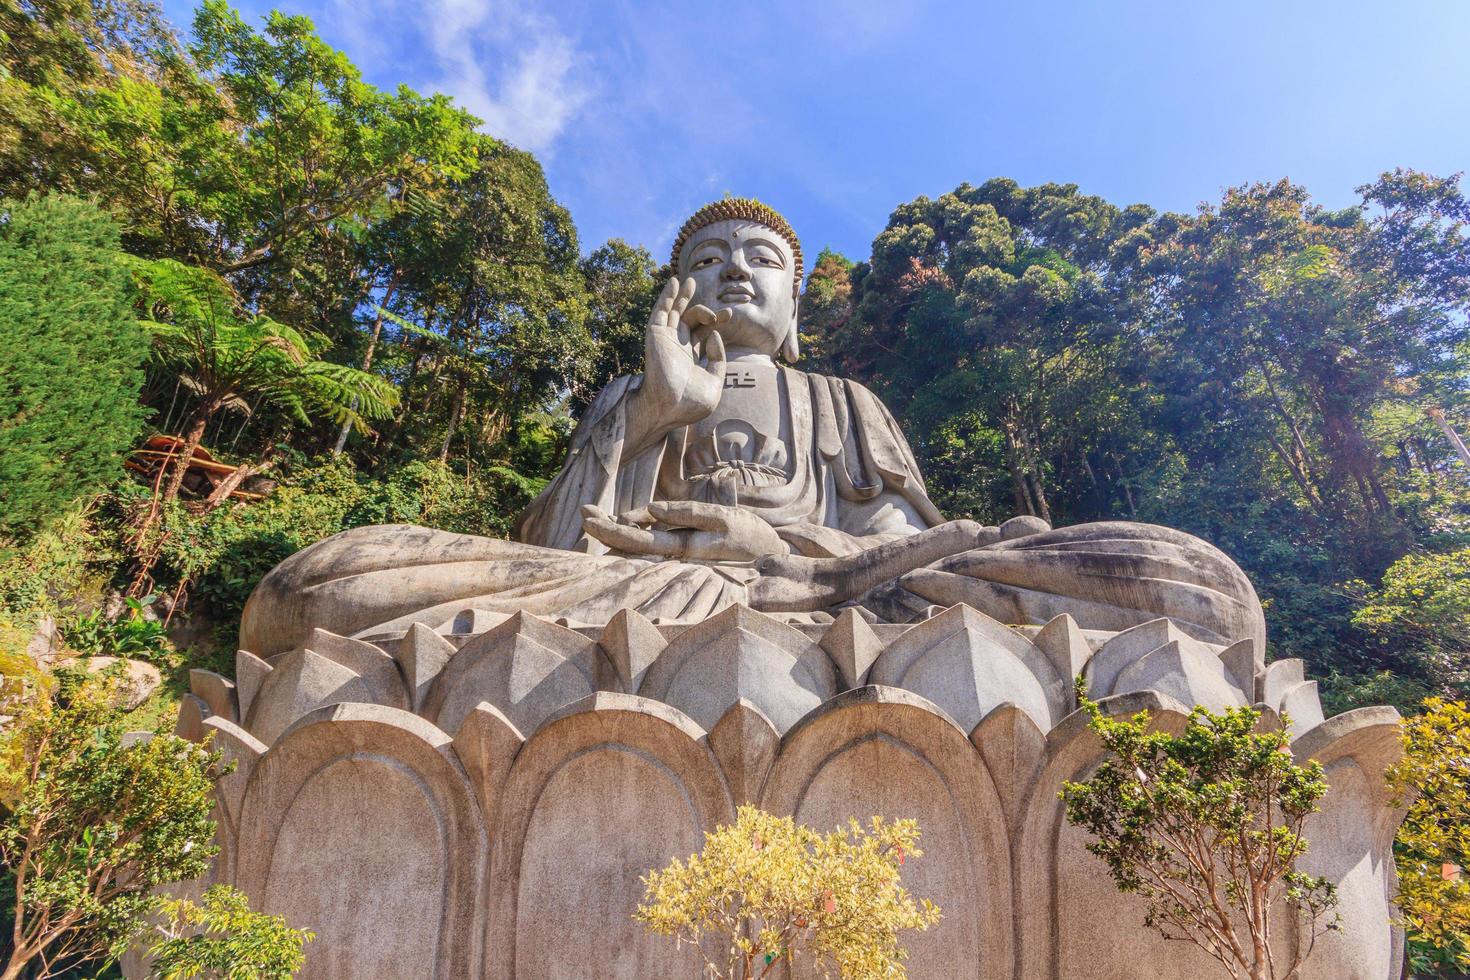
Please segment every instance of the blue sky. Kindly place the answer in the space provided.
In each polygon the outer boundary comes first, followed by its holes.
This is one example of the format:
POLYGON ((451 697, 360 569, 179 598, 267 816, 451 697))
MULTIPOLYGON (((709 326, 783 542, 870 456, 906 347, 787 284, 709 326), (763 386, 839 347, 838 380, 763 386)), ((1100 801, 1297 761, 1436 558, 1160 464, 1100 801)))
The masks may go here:
MULTIPOLYGON (((1470 168, 1470 0, 1195 2, 968 3, 885 0, 697 4, 495 0, 236 0, 253 22, 273 6, 312 17, 324 38, 350 55, 374 84, 444 91, 487 120, 486 130, 538 154, 555 195, 573 212, 585 251, 613 235, 650 246, 661 260, 680 221, 696 207, 727 192, 761 198, 786 213, 812 255, 825 244, 862 259, 896 204, 998 175, 1032 183, 1069 181, 1120 204, 1143 202, 1160 209, 1189 210, 1236 184, 1290 176, 1332 207, 1355 201, 1354 187, 1397 165, 1444 174, 1470 168)), ((192 18, 189 0, 166 0, 167 13, 183 27, 192 18)))

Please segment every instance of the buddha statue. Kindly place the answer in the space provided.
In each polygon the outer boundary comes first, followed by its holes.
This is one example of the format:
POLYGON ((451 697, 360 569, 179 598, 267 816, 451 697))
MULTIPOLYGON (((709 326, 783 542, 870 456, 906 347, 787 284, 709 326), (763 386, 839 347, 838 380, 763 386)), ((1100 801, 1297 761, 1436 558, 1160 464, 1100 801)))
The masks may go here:
POLYGON ((859 383, 801 372, 797 336, 801 249, 787 221, 756 201, 726 200, 699 210, 682 228, 670 259, 673 272, 646 325, 645 372, 613 380, 584 413, 562 469, 520 518, 514 542, 401 525, 354 528, 307 547, 264 577, 245 609, 234 680, 193 669, 176 730, 219 751, 233 769, 215 788, 221 850, 209 879, 241 888, 258 908, 317 931, 302 977, 573 977, 682 977, 703 976, 700 951, 651 936, 632 919, 647 870, 688 854, 746 803, 822 828, 878 813, 919 820, 930 856, 904 871, 906 886, 937 901, 945 919, 913 944, 914 977, 1198 976, 1211 968, 1204 953, 1146 930, 1141 900, 1116 893, 1058 799, 1065 781, 1084 778, 1105 757, 1068 682, 1079 675, 1108 718, 1148 711, 1164 730, 1181 731, 1192 709, 1258 708, 1263 726, 1290 725, 1294 758, 1319 760, 1332 789, 1307 825, 1304 873, 1325 875, 1338 890, 1344 927, 1316 944, 1303 978, 1396 978, 1404 940, 1390 924, 1396 824, 1382 774, 1401 751, 1397 712, 1366 707, 1327 719, 1301 660, 1264 661, 1263 610, 1243 572, 1207 542, 1160 526, 1110 521, 1054 529, 1028 515, 992 527, 943 517, 928 497, 913 454, 885 406, 859 383))
POLYGON ((758 201, 731 198, 701 208, 681 227, 669 263, 674 271, 646 324, 644 372, 612 380, 591 404, 573 435, 566 464, 519 519, 515 542, 402 525, 357 528, 320 541, 268 573, 245 608, 240 645, 264 657, 293 649, 315 628, 365 639, 400 634, 416 623, 434 626, 468 610, 502 614, 523 611, 577 625, 600 625, 625 608, 658 622, 700 621, 736 603, 798 622, 824 622, 848 606, 873 623, 923 620, 934 608, 964 603, 1005 624, 1038 626, 1065 612, 1096 638, 1165 616, 1194 639, 1221 646, 1249 637, 1262 661, 1265 621, 1250 582, 1226 556, 1196 537, 1152 525, 1110 521, 1056 529, 1024 515, 996 527, 945 519, 928 497, 914 456, 889 410, 861 384, 799 371, 798 303, 803 271, 800 243, 786 219, 758 201))

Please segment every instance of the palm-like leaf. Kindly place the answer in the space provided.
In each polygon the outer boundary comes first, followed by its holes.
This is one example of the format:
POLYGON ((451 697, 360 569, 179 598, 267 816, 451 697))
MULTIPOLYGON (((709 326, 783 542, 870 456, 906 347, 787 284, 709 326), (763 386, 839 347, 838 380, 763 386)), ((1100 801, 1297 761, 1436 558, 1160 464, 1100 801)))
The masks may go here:
POLYGON ((130 259, 140 305, 148 314, 141 322, 154 339, 154 357, 174 370, 211 412, 220 409, 246 410, 246 399, 262 399, 307 424, 316 416, 366 429, 365 419, 387 418, 398 403, 397 391, 386 380, 361 370, 317 359, 309 335, 263 315, 245 316, 228 284, 215 273, 170 260, 130 259))

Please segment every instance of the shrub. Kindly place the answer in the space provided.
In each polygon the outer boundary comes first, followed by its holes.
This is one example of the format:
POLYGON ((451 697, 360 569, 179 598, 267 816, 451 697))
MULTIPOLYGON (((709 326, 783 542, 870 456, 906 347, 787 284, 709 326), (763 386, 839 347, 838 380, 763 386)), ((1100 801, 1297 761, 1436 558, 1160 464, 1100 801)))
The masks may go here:
POLYGON ((6 335, 0 346, 0 513, 0 550, 22 544, 79 498, 95 493, 116 478, 123 456, 137 435, 144 414, 139 402, 148 343, 129 306, 128 274, 122 264, 118 227, 94 205, 73 198, 54 196, 0 202, 0 320, 6 335))
POLYGON ((1424 713, 1403 723, 1404 758, 1387 774, 1398 805, 1407 805, 1407 814, 1395 840, 1399 888, 1398 902, 1409 939, 1411 965, 1416 972, 1434 969, 1470 971, 1470 869, 1470 752, 1470 705, 1433 698, 1424 701, 1424 713))
POLYGON ((729 980, 764 977, 783 965, 807 957, 826 977, 836 972, 849 980, 903 977, 906 952, 898 943, 899 931, 927 928, 939 920, 941 911, 928 900, 916 902, 900 884, 900 869, 907 857, 919 857, 919 828, 913 819, 886 823, 876 815, 867 829, 855 821, 826 835, 750 806, 740 807, 736 822, 707 833, 703 852, 646 876, 646 898, 634 917, 653 931, 697 946, 707 939, 716 959, 704 950, 709 976, 729 980))
MULTIPOLYGON (((1167 938, 1189 940, 1217 960, 1232 978, 1293 980, 1321 931, 1335 927, 1336 890, 1328 880, 1299 872, 1296 864, 1308 847, 1301 828, 1327 790, 1320 763, 1294 764, 1286 730, 1256 731, 1259 713, 1249 708, 1230 709, 1221 714, 1194 708, 1181 735, 1151 730, 1146 710, 1128 719, 1110 719, 1086 695, 1078 679, 1078 699, 1109 756, 1088 780, 1063 784, 1067 819, 1094 835, 1087 850, 1104 860, 1119 891, 1140 894, 1147 902, 1145 922, 1167 938), (1302 940, 1283 950, 1270 948, 1277 906, 1298 918, 1302 940)), ((1291 930, 1276 928, 1276 936, 1290 935, 1291 930)))

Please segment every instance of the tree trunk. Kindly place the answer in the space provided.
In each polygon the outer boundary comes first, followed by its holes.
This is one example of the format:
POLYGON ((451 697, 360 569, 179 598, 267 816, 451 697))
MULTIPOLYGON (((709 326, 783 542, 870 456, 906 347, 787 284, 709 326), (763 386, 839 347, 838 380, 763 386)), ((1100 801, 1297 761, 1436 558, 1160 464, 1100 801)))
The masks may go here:
POLYGON ((189 463, 201 443, 208 423, 215 410, 213 402, 206 402, 197 411, 184 437, 184 446, 171 459, 173 469, 170 473, 161 498, 163 502, 171 501, 177 497, 185 477, 189 463))
POLYGON ((1437 424, 1455 450, 1460 459, 1470 468, 1470 451, 1445 416, 1444 411, 1437 406, 1430 406, 1425 409, 1425 413, 1437 424))
POLYGON ((5 967, 3 972, 0 972, 0 980, 19 980, 27 965, 27 960, 18 959, 21 952, 17 951, 12 953, 5 967))
POLYGON ((452 440, 462 419, 465 404, 467 384, 461 380, 454 398, 451 414, 439 455, 439 462, 443 464, 447 463, 452 440))
MULTIPOLYGON (((397 274, 390 283, 378 310, 363 361, 361 370, 365 372, 369 371, 373 362, 375 350, 381 335, 384 318, 382 309, 390 301, 397 286, 397 274)), ((345 421, 342 425, 332 452, 333 457, 340 456, 344 449, 351 430, 351 421, 345 421)), ((354 397, 351 409, 356 410, 358 400, 354 397)))

